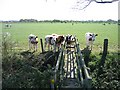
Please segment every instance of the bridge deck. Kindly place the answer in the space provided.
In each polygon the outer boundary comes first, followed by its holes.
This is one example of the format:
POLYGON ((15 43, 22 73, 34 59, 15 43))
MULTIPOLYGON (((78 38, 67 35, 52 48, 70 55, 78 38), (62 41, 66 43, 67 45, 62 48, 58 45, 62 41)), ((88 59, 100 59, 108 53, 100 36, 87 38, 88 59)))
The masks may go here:
POLYGON ((77 80, 77 79, 72 78, 69 78, 65 79, 61 87, 62 88, 80 88, 80 85, 78 81, 77 80))
POLYGON ((75 59, 76 59, 73 51, 70 51, 65 54, 65 60, 64 61, 65 65, 64 63, 65 76, 67 78, 75 78, 76 76, 76 69, 77 67, 75 59))
POLYGON ((77 67, 78 69, 76 62, 75 52, 74 49, 69 50, 67 49, 66 48, 65 53, 64 66, 65 67, 63 67, 65 72, 64 77, 62 84, 62 87, 60 88, 80 88, 81 87, 79 81, 78 83, 78 79, 76 78, 78 78, 77 73, 77 67))
POLYGON ((60 76, 58 78, 58 83, 60 84, 57 84, 61 87, 59 88, 90 88, 90 84, 89 83, 91 79, 88 72, 86 68, 86 66, 83 59, 81 52, 79 48, 79 44, 77 43, 75 43, 74 48, 68 47, 62 48, 61 52, 60 52, 58 60, 55 71, 56 72, 55 77, 55 81, 57 81, 56 78, 57 80, 57 75, 60 76), (57 70, 59 70, 58 74, 57 73, 57 70))

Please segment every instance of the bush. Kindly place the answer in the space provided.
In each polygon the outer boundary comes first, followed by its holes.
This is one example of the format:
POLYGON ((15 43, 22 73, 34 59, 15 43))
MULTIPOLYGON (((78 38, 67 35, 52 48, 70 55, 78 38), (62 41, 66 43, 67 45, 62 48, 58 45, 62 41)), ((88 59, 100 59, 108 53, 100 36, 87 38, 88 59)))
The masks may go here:
POLYGON ((2 47, 3 52, 1 53, 3 54, 2 61, 2 72, 3 70, 2 77, 2 88, 49 88, 50 86, 50 82, 51 76, 53 73, 52 69, 49 67, 45 70, 44 71, 40 71, 40 66, 39 61, 35 55, 31 54, 27 56, 29 57, 22 57, 24 56, 19 53, 21 52, 16 52, 12 49, 14 45, 13 44, 11 41, 10 37, 6 36, 2 36, 5 38, 3 38, 2 47), (39 64, 39 67, 38 67, 35 65, 39 64), (31 57, 32 55, 32 59, 31 57))
MULTIPOLYGON (((120 65, 119 67, 120 63, 120 59, 117 57, 119 57, 117 53, 111 53, 107 55, 105 63, 103 68, 102 69, 102 73, 98 76, 97 77, 98 72, 98 68, 99 68, 97 64, 95 66, 95 62, 90 62, 89 65, 91 67, 97 67, 93 69, 91 73, 92 73, 92 79, 93 77, 92 82, 92 86, 95 88, 100 88, 111 89, 115 90, 113 89, 120 89, 120 84, 119 80, 120 80, 119 76, 120 72, 120 65)), ((98 60, 100 60, 99 57, 98 60)))

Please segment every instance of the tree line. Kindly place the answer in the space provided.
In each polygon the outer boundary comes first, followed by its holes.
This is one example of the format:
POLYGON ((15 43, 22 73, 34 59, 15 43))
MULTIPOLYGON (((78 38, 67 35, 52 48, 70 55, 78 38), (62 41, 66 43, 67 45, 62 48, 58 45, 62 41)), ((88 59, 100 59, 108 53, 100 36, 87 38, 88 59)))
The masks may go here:
POLYGON ((120 20, 117 21, 115 20, 110 19, 106 20, 83 20, 85 21, 81 20, 60 20, 56 19, 52 20, 44 20, 30 19, 21 19, 17 21, 13 20, 9 21, 1 21, 6 23, 13 22, 27 22, 25 23, 30 22, 36 22, 37 23, 42 22, 55 23, 110 23, 108 24, 113 23, 115 24, 116 23, 120 23, 120 20))

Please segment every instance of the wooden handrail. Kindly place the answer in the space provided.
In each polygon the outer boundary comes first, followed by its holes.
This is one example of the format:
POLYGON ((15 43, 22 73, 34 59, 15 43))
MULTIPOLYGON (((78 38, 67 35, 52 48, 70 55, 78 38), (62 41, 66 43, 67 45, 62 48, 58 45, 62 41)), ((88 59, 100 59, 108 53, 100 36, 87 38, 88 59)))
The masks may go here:
POLYGON ((86 88, 91 88, 91 81, 92 79, 89 75, 88 70, 87 72, 87 67, 86 66, 83 58, 79 47, 79 46, 78 42, 76 46, 77 48, 77 52, 79 57, 77 61, 80 63, 79 64, 78 66, 81 65, 80 68, 80 69, 83 68, 83 71, 85 76, 85 80, 84 85, 85 83, 86 88), (80 61, 81 62, 79 62, 79 61, 80 61))

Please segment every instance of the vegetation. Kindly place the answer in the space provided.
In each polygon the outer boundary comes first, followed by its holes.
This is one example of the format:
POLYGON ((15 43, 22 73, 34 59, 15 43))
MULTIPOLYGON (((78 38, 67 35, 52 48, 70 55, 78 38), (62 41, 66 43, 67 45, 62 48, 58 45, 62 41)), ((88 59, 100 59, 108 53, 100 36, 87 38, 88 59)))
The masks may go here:
POLYGON ((98 75, 99 70, 97 70, 101 67, 99 67, 100 59, 101 55, 91 55, 90 58, 91 61, 89 62, 88 67, 91 69, 90 74, 91 72, 92 82, 92 87, 95 88, 96 88, 112 89, 113 90, 120 89, 120 85, 119 78, 120 80, 119 76, 120 70, 119 71, 120 65, 119 67, 120 61, 120 55, 119 57, 118 53, 109 53, 106 58, 106 60, 104 65, 105 66, 100 69, 100 73, 98 75))
MULTIPOLYGON (((51 68, 52 68, 53 63, 44 63, 48 57, 47 55, 45 56, 41 54, 40 55, 36 55, 33 53, 28 51, 24 52, 17 52, 12 49, 13 47, 13 43, 11 43, 10 37, 6 37, 2 36, 5 37, 2 39, 4 39, 2 43, 2 48, 3 52, 2 53, 3 57, 2 58, 2 72, 3 70, 2 77, 2 88, 50 88, 50 81, 53 74, 54 74, 51 68), (42 56, 43 58, 41 58, 42 56), (46 59, 44 60, 42 59, 46 59)), ((54 60, 54 58, 51 59, 54 60)))
POLYGON ((120 67, 120 56, 118 50, 118 36, 117 24, 113 24, 105 23, 105 25, 102 24, 104 23, 74 23, 72 26, 72 23, 12 23, 12 27, 10 28, 5 28, 4 25, 6 23, 2 23, 3 27, 2 54, 2 72, 3 70, 2 77, 2 84, 3 88, 49 88, 50 86, 50 81, 53 74, 52 68, 51 64, 43 64, 43 62, 49 57, 46 57, 45 53, 44 55, 39 53, 40 50, 36 53, 31 52, 27 51, 28 47, 28 44, 27 39, 29 34, 32 33, 37 35, 44 40, 44 36, 48 34, 54 33, 68 35, 66 34, 71 34, 76 35, 80 43, 80 47, 82 50, 85 46, 85 42, 84 35, 87 31, 92 32, 98 33, 99 36, 98 36, 92 51, 89 56, 90 60, 88 64, 88 66, 90 69, 90 74, 92 78, 92 86, 93 88, 97 88, 116 89, 120 89, 120 81, 119 83, 120 77, 119 79, 120 67), (102 55, 103 41, 104 38, 108 38, 109 42, 108 53, 103 67, 101 70, 100 74, 98 74, 98 69, 100 68, 99 66, 102 55), (25 50, 26 52, 20 51, 16 49, 20 49, 18 48, 25 50), (10 33, 5 33, 5 32, 9 32, 10 33))
POLYGON ((42 22, 55 23, 77 23, 75 22, 80 23, 78 22, 87 23, 110 23, 108 24, 112 23, 116 23, 120 21, 119 20, 117 21, 110 19, 109 19, 105 21, 101 20, 97 21, 91 20, 82 21, 68 20, 56 20, 58 19, 50 20, 41 20, 39 21, 35 19, 21 19, 18 21, 2 21, 5 23, 12 22, 16 23, 21 22, 27 22, 25 23, 32 22, 42 22))

